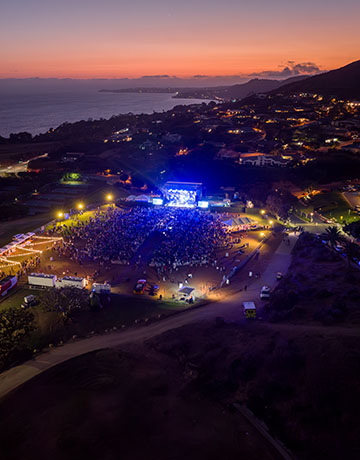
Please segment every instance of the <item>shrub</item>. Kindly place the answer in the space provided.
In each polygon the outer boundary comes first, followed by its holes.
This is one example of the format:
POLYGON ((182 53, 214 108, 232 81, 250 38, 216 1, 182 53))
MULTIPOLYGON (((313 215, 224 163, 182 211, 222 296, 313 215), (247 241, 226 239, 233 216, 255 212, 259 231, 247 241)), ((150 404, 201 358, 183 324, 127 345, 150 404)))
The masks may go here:
POLYGON ((26 350, 26 340, 34 329, 33 321, 35 316, 30 311, 17 308, 11 308, 4 311, 0 316, 0 366, 6 365, 15 355, 19 354, 22 350, 26 350))

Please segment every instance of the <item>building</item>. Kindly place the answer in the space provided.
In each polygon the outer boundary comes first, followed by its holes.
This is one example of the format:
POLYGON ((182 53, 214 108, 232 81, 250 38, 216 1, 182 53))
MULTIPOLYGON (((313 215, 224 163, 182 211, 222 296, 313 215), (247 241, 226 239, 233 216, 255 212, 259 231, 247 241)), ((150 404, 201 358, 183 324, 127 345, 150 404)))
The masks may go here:
POLYGON ((284 159, 283 157, 279 156, 266 155, 262 153, 244 153, 246 154, 240 154, 239 164, 244 165, 262 167, 286 167, 290 160, 288 159, 284 159))

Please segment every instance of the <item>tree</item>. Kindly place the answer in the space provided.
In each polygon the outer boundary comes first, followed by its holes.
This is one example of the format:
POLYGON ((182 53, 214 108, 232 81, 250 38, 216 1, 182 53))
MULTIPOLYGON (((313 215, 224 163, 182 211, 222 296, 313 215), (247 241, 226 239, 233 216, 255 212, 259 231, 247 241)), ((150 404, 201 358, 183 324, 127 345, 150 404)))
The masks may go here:
POLYGON ((324 233, 322 235, 327 242, 329 243, 332 248, 334 248, 336 244, 342 242, 344 239, 339 229, 335 226, 331 226, 331 227, 326 228, 324 233))
POLYGON ((9 137, 10 144, 11 143, 15 144, 24 143, 31 143, 33 139, 31 134, 27 132, 21 132, 19 133, 11 133, 9 137))
POLYGON ((344 230, 351 235, 356 238, 360 238, 360 219, 359 221, 355 221, 351 223, 344 226, 344 230))
POLYGON ((271 192, 268 196, 266 200, 266 207, 269 212, 279 218, 286 220, 288 216, 289 212, 291 208, 297 201, 295 197, 289 192, 285 190, 278 189, 271 192))
POLYGON ((52 289, 47 291, 42 294, 40 298, 40 302, 42 307, 45 311, 50 311, 61 312, 64 318, 67 319, 72 315, 74 311, 86 309, 89 305, 89 301, 88 294, 85 292, 76 288, 68 287, 60 289, 52 289))
POLYGON ((24 344, 26 339, 34 329, 33 321, 35 316, 29 310, 25 310, 13 307, 6 310, 0 315, 0 360, 5 363, 9 356, 9 355, 15 351, 20 350, 24 344))
POLYGON ((352 263, 356 257, 359 257, 360 251, 359 247, 357 244, 347 240, 345 243, 344 249, 347 259, 348 268, 350 268, 352 263))

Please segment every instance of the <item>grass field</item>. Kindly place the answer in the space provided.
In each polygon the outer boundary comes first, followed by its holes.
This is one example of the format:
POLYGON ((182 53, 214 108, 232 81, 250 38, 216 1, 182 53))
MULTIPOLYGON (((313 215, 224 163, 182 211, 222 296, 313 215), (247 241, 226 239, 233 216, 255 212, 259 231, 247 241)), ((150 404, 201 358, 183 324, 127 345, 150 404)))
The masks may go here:
POLYGON ((339 223, 350 223, 359 220, 359 215, 353 212, 347 201, 345 200, 340 192, 328 192, 315 195, 312 199, 308 201, 308 206, 301 205, 300 202, 297 209, 300 213, 304 212, 308 215, 312 212, 316 211, 328 219, 333 219, 339 223))
MULTIPOLYGON (((94 215, 95 211, 96 210, 89 210, 91 211, 86 211, 81 214, 80 213, 73 216, 68 219, 58 219, 53 223, 46 227, 47 231, 54 228, 54 226, 57 227, 65 225, 69 227, 72 226, 76 226, 78 221, 83 222, 87 222, 94 215)), ((102 208, 100 209, 104 210, 111 205, 106 204, 100 207, 102 208)))
POLYGON ((23 302, 24 297, 31 294, 34 294, 34 291, 30 289, 22 287, 17 287, 14 292, 0 300, 0 312, 12 307, 16 307, 20 308, 20 307, 23 302))
POLYGON ((24 218, 14 220, 6 222, 1 222, 0 227, 0 245, 1 247, 9 243, 14 235, 20 233, 25 233, 31 231, 43 225, 48 223, 53 218, 53 214, 47 213, 35 216, 28 216, 24 218))
POLYGON ((102 308, 98 311, 93 311, 86 309, 73 313, 70 319, 64 322, 64 318, 60 312, 44 310, 40 300, 45 295, 47 291, 31 289, 25 286, 20 286, 8 296, 0 301, 0 314, 13 307, 20 309, 25 296, 32 294, 36 296, 41 303, 28 309, 34 314, 34 323, 35 328, 31 334, 26 340, 26 347, 30 350, 39 350, 49 345, 67 341, 74 336, 85 337, 94 332, 99 333, 133 326, 137 324, 159 319, 161 317, 171 315, 179 311, 189 308, 189 304, 183 302, 165 301, 145 296, 128 296, 112 294, 111 296, 102 296, 101 300, 102 308))
MULTIPOLYGON (((104 297, 103 302, 104 308, 98 312, 83 311, 76 316, 76 334, 87 334, 92 329, 99 330, 115 326, 119 327, 123 324, 130 325, 139 320, 146 318, 155 317, 160 314, 166 315, 188 308, 188 304, 184 302, 179 302, 168 300, 160 300, 156 298, 151 298, 147 296, 128 296, 112 294, 109 301, 104 297)), ((0 312, 12 307, 20 308, 25 296, 32 294, 36 296, 40 296, 46 291, 31 289, 25 286, 19 286, 15 291, 4 298, 0 299, 0 312)), ((41 321, 41 312, 38 306, 31 308, 37 315, 39 321, 41 321)))

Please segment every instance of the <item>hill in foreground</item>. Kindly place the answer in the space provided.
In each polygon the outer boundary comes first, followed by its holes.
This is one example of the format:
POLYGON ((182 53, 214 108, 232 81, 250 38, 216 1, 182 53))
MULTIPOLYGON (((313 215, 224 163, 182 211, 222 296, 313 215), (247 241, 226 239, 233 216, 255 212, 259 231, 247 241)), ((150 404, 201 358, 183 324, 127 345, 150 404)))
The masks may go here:
POLYGON ((147 346, 129 350, 104 350, 88 354, 62 364, 27 383, 9 396, 1 405, 0 435, 1 459, 54 460, 72 459, 135 460, 151 459, 162 460, 216 460, 220 459, 279 460, 280 456, 274 449, 241 414, 230 410, 219 402, 210 400, 193 386, 194 374, 175 360, 147 346))
POLYGON ((31 460, 76 458, 137 460, 145 458, 163 460, 274 459, 280 457, 248 420, 234 408, 234 403, 246 406, 269 427, 271 435, 282 441, 297 459, 355 460, 359 458, 358 415, 360 411, 360 398, 358 377, 360 360, 359 317, 360 273, 311 235, 303 234, 296 245, 289 273, 279 287, 262 321, 246 322, 240 319, 203 321, 164 333, 142 345, 91 353, 61 364, 30 381, 1 401, 0 438, 2 460, 25 458, 31 460), (277 302, 281 293, 282 302, 277 302))

